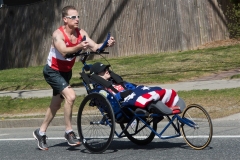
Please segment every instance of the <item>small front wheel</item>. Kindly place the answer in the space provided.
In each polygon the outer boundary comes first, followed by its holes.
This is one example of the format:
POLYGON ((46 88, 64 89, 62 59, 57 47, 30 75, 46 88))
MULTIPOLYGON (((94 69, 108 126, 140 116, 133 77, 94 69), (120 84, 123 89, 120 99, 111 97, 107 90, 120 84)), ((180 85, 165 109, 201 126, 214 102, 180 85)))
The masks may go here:
POLYGON ((182 118, 187 121, 188 124, 182 124, 181 127, 182 133, 185 140, 188 145, 193 148, 197 150, 199 150, 203 149, 209 145, 211 141, 213 132, 213 128, 210 116, 209 115, 205 109, 201 106, 196 104, 191 104, 186 108, 182 114, 182 118))
POLYGON ((81 104, 78 112, 77 123, 78 130, 80 138, 81 139, 83 144, 87 150, 88 150, 92 153, 101 153, 105 151, 109 146, 113 139, 115 128, 115 119, 113 111, 111 106, 108 100, 102 95, 98 93, 91 93, 85 97, 81 104))

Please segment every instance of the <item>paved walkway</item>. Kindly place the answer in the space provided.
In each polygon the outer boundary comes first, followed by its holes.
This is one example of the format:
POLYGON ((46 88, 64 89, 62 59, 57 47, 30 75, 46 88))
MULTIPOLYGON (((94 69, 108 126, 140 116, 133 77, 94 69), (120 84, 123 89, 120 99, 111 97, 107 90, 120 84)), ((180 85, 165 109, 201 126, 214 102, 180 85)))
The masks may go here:
MULTIPOLYGON (((160 84, 148 85, 151 86, 159 86, 163 88, 167 88, 176 90, 177 91, 183 91, 208 89, 211 90, 220 89, 231 88, 235 88, 240 87, 240 79, 229 79, 231 76, 240 74, 240 68, 236 68, 238 69, 233 69, 228 71, 224 71, 207 76, 192 80, 191 81, 183 82, 168 84, 160 84)), ((52 91, 51 89, 49 90, 27 90, 7 91, 1 91, 0 93, 0 97, 6 96, 10 96, 13 98, 19 98, 44 97, 48 97, 52 96, 52 91)), ((74 88, 75 91, 77 95, 81 95, 86 94, 86 92, 85 88, 81 87, 82 88, 74 88)))
MULTIPOLYGON (((207 89, 211 90, 222 89, 231 88, 235 88, 240 87, 240 79, 234 79, 230 80, 225 79, 221 80, 203 80, 193 81, 183 82, 168 84, 160 84, 148 85, 151 86, 159 86, 163 88, 167 88, 177 90, 175 91, 180 91, 199 90, 207 89)), ((4 91, 0 92, 0 97, 6 96, 10 96, 13 98, 22 98, 41 97, 50 97, 52 94, 52 90, 19 90, 15 91, 4 91)), ((82 88, 74 88, 75 91, 77 95, 82 95, 87 94, 85 88, 81 87, 82 88)))
MULTIPOLYGON (((240 87, 240 79, 226 79, 228 76, 228 78, 232 76, 233 75, 240 74, 240 69, 237 69, 226 72, 223 72, 209 76, 186 82, 182 82, 169 84, 162 84, 148 85, 151 86, 159 86, 163 88, 171 88, 176 90, 177 91, 201 90, 204 89, 215 90, 217 89, 236 88, 240 87)), ((0 97, 3 96, 10 96, 13 98, 20 98, 41 97, 47 97, 52 95, 52 90, 20 90, 16 91, 4 91, 0 92, 0 97)), ((0 128, 22 127, 38 127, 41 125, 43 118, 37 119, 39 118, 30 118, 26 119, 21 119, 0 120, 0 128)), ((56 117, 51 124, 52 125, 54 126, 59 125, 64 125, 64 122, 63 117, 56 117)), ((81 87, 83 88, 74 88, 74 91, 75 89, 77 95, 81 95, 86 94, 85 88, 81 87)), ((226 119, 240 119, 240 114, 236 114, 228 117, 223 117, 226 119)), ((76 117, 73 117, 73 125, 76 125, 76 117)))

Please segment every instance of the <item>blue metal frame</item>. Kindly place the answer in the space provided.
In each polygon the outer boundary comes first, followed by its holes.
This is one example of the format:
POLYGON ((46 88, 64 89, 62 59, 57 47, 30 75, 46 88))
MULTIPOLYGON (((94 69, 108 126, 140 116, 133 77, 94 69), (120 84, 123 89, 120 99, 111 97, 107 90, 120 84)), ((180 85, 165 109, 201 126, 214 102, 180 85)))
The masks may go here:
MULTIPOLYGON (((88 85, 83 81, 84 86, 86 89, 88 94, 93 93, 101 93, 102 91, 106 92, 105 95, 111 105, 113 109, 118 109, 129 121, 125 128, 119 134, 115 129, 114 133, 118 138, 127 137, 124 133, 132 123, 135 119, 136 119, 144 123, 145 125, 134 133, 133 135, 137 134, 140 131, 144 128, 147 127, 161 139, 168 139, 177 137, 181 136, 180 127, 180 125, 187 125, 194 128, 198 126, 195 123, 189 119, 185 118, 181 118, 178 114, 172 115, 172 118, 170 118, 170 115, 158 114, 150 114, 149 116, 150 118, 166 116, 169 122, 158 134, 148 123, 142 117, 146 118, 144 114, 138 114, 134 112, 131 108, 123 107, 121 105, 117 100, 113 94, 107 90, 100 88, 95 88, 93 89, 88 87, 88 85), (177 134, 167 136, 163 136, 163 135, 170 125, 175 129, 176 133, 177 134), (123 108, 127 108, 132 114, 131 116, 127 115, 123 110, 123 108), (176 121, 176 124, 174 124, 174 121, 176 121)), ((84 55, 81 60, 83 64, 82 71, 84 73, 90 69, 91 65, 86 63, 86 60, 90 53, 85 53, 82 55, 84 55)), ((98 49, 97 54, 100 54, 107 45, 108 41, 110 37, 110 33, 108 33, 107 37, 102 46, 98 49)), ((106 119, 104 123, 104 112, 99 109, 103 115, 103 119, 99 122, 95 122, 103 125, 107 125, 111 126, 111 122, 110 122, 106 119)), ((79 55, 81 54, 80 52, 79 55)))
MULTIPOLYGON (((133 135, 137 134, 142 129, 146 127, 147 127, 157 136, 161 139, 169 139, 181 136, 180 125, 187 125, 190 127, 196 127, 196 124, 192 121, 191 120, 186 118, 182 118, 177 114, 172 116, 172 118, 170 118, 170 115, 156 114, 152 114, 148 116, 151 117, 151 118, 163 116, 167 117, 168 121, 169 121, 167 125, 158 133, 149 125, 148 125, 146 121, 141 118, 146 116, 143 114, 136 114, 131 108, 127 108, 133 115, 134 116, 130 117, 122 110, 124 108, 122 108, 117 100, 112 93, 106 90, 104 90, 107 94, 106 98, 107 98, 110 103, 112 107, 119 107, 124 115, 128 118, 130 119, 124 130, 119 133, 115 130, 114 132, 117 137, 120 138, 126 137, 126 136, 123 131, 128 129, 128 128, 132 123, 135 119, 137 119, 144 123, 146 125, 135 132, 137 133, 131 134, 133 135), (164 132, 171 126, 175 129, 176 133, 177 134, 167 136, 163 136, 164 132), (176 124, 174 124, 174 122, 176 119, 176 124)), ((84 81, 83 83, 88 93, 98 92, 96 93, 98 93, 103 90, 102 88, 98 88, 92 89, 88 88, 87 83, 86 85, 84 81)), ((82 69, 82 72, 84 72, 86 66, 91 66, 85 63, 82 69)), ((108 124, 107 125, 111 126, 111 122, 107 121, 105 122, 107 123, 101 123, 104 125, 108 124)), ((101 112, 103 116, 105 115, 103 114, 105 113, 101 112)))

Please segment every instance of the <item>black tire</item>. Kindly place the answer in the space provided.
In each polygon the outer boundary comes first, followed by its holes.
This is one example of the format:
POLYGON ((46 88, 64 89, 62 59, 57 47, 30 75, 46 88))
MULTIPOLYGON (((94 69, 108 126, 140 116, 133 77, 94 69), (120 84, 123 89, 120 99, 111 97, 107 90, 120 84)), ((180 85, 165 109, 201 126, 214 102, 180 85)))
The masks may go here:
POLYGON ((115 126, 115 119, 113 111, 111 106, 108 100, 102 95, 98 93, 91 93, 84 98, 81 104, 78 112, 77 123, 77 124, 79 135, 85 148, 92 153, 102 153, 108 148, 112 141, 114 136, 115 126))
MULTIPOLYGON (((138 145, 146 145, 150 143, 154 139, 155 135, 155 133, 146 126, 141 120, 137 119, 135 119, 135 125, 130 125, 124 132, 124 133, 130 141, 138 145)), ((152 119, 146 122, 151 126, 153 130, 157 131, 157 123, 152 119)), ((120 126, 123 131, 127 125, 127 123, 120 123, 120 126)))
POLYGON ((181 127, 182 133, 185 140, 188 145, 193 148, 197 150, 199 150, 203 149, 209 145, 211 141, 213 133, 213 128, 211 119, 209 115, 205 109, 201 106, 196 104, 191 104, 186 108, 182 114, 182 118, 185 119, 187 119, 194 123, 194 127, 191 127, 185 124, 182 124, 181 127))

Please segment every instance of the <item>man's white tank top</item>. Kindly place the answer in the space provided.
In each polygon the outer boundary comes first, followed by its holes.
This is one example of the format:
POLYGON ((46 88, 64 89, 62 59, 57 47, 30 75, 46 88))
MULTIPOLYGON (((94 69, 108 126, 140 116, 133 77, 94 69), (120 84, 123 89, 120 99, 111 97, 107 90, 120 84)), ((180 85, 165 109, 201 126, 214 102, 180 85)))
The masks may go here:
MULTIPOLYGON (((49 54, 47 59, 47 63, 52 69, 57 70, 63 72, 67 72, 71 71, 73 66, 75 62, 76 57, 72 58, 67 58, 63 57, 63 56, 57 49, 52 46, 51 46, 49 54)), ((64 42, 65 40, 66 47, 71 47, 75 46, 81 42, 82 41, 82 37, 79 32, 79 31, 78 27, 76 30, 77 36, 78 38, 76 43, 74 44, 70 41, 68 37, 65 33, 63 29, 63 26, 62 26, 58 29, 63 33, 64 37, 64 42)))

